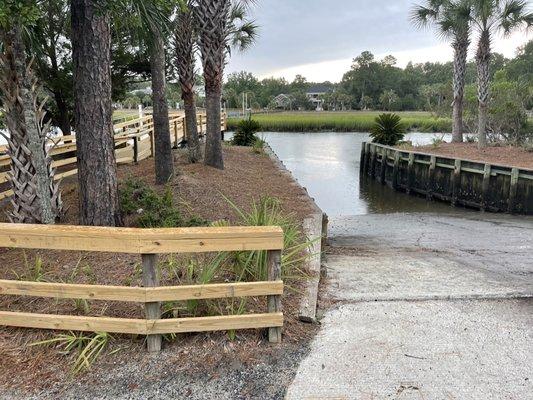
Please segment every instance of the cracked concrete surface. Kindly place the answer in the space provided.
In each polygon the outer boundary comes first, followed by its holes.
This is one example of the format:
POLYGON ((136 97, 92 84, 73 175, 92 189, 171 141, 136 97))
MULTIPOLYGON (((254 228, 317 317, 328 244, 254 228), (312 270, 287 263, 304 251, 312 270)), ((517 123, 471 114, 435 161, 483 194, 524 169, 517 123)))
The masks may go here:
POLYGON ((416 214, 369 215, 332 221, 330 228, 331 248, 326 264, 329 278, 327 296, 335 300, 337 304, 325 313, 320 333, 313 342, 311 352, 301 364, 287 395, 288 399, 533 399, 533 222, 531 218, 459 212, 450 215, 416 214))

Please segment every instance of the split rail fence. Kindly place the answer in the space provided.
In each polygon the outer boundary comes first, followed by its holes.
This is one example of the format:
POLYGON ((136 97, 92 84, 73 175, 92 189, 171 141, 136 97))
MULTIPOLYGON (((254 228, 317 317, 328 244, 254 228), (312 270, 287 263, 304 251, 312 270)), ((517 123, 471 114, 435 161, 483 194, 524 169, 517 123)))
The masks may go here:
POLYGON ((134 287, 0 280, 0 295, 28 296, 61 299, 78 299, 144 303, 146 319, 138 319, 42 314, 24 312, 0 311, 0 325, 16 327, 147 335, 147 346, 150 353, 161 350, 162 334, 262 328, 268 328, 269 342, 280 342, 283 323, 283 314, 281 310, 281 297, 284 285, 281 279, 281 252, 283 248, 283 230, 279 227, 221 227, 144 229, 50 225, 12 224, 0 223, 0 247, 125 253, 140 254, 142 258, 142 277, 143 287, 134 287), (223 283, 181 286, 160 286, 157 270, 158 254, 181 253, 194 253, 244 250, 248 251, 267 250, 268 270, 268 281, 260 282, 223 283), (254 314, 162 319, 160 302, 240 297, 267 296, 268 313, 254 314))
MULTIPOLYGON (((114 136, 116 160, 117 164, 136 163, 149 157, 153 157, 155 152, 154 129, 153 119, 151 115, 114 125, 114 136)), ((59 170, 53 179, 57 180, 77 174, 76 135, 67 135, 49 139, 48 144, 53 161, 51 166, 59 170)), ((178 147, 179 143, 186 138, 186 124, 184 114, 172 113, 169 116, 169 124, 171 136, 171 142, 174 148, 178 147)), ((0 185, 6 185, 9 179, 10 155, 0 155, 0 185)), ((198 113, 197 119, 198 134, 203 135, 206 131, 206 114, 198 113)), ((13 195, 13 191, 10 189, 0 192, 0 200, 13 195)), ((226 131, 226 114, 221 115, 221 130, 226 131)))

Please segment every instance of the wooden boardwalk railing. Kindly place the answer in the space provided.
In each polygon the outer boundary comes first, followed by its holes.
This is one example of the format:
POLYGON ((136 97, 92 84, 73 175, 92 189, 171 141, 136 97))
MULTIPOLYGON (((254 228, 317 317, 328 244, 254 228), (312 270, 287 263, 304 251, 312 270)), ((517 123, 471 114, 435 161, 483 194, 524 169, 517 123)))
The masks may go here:
POLYGON ((280 342, 283 317, 281 310, 281 296, 283 292, 283 283, 281 279, 281 251, 283 247, 283 230, 278 227, 227 227, 148 229, 92 227, 53 225, 8 224, 2 223, 0 227, 0 247, 110 252, 142 254, 143 287, 111 286, 0 280, 0 295, 34 296, 61 299, 79 299, 145 303, 146 320, 138 319, 43 314, 21 312, 0 311, 0 325, 30 328, 106 332, 148 335, 147 344, 149 352, 159 351, 161 347, 161 334, 257 328, 269 328, 269 341, 280 342), (191 253, 242 250, 267 250, 268 268, 268 281, 179 286, 159 286, 157 271, 157 254, 168 253, 191 253), (254 314, 184 318, 161 319, 160 302, 240 297, 268 296, 268 313, 254 314))
MULTIPOLYGON (((138 162, 149 157, 153 157, 155 152, 155 145, 152 115, 136 119, 114 125, 115 152, 117 164, 138 162)), ((49 140, 48 144, 51 148, 50 152, 53 159, 52 166, 62 170, 54 175, 56 180, 77 174, 76 139, 75 135, 55 137, 49 140)), ((175 149, 185 137, 186 127, 184 114, 179 113, 169 114, 169 124, 172 144, 175 149)), ((0 185, 8 182, 8 172, 11 161, 9 155, 1 155, 0 160, 0 185)), ((202 135, 206 133, 206 115, 199 113, 197 117, 198 132, 202 135)), ((13 195, 12 189, 0 191, 0 200, 13 195)), ((222 113, 221 124, 222 131, 226 129, 226 116, 222 113)))

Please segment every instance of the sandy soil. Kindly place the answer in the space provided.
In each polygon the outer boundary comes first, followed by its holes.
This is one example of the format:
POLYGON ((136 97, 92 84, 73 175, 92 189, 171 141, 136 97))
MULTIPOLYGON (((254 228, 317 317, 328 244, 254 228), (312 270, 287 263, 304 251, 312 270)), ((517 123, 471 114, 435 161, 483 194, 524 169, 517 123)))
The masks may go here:
POLYGON ((511 166, 533 170, 533 151, 529 151, 523 148, 508 146, 490 146, 484 149, 479 149, 476 143, 445 143, 435 147, 431 145, 413 147, 413 150, 455 158, 483 162, 488 162, 492 164, 507 166, 511 166))
MULTIPOLYGON (((104 378, 109 383, 119 379, 125 392, 116 394, 123 395, 143 385, 131 371, 140 369, 139 365, 150 365, 145 377, 153 382, 162 371, 168 377, 175 373, 175 365, 187 366, 187 371, 199 377, 216 373, 224 365, 244 370, 244 365, 285 365, 280 371, 273 369, 274 379, 255 382, 250 389, 246 376, 242 376, 233 384, 225 381, 217 383, 231 392, 235 384, 245 393, 234 398, 247 398, 246 391, 261 394, 269 384, 276 395, 268 398, 282 397, 285 386, 279 387, 277 381, 290 381, 294 368, 290 368, 305 352, 306 344, 314 333, 315 327, 297 322, 297 309, 300 293, 298 289, 302 282, 295 281, 291 283, 294 290, 287 290, 282 301, 286 318, 283 345, 271 346, 266 342, 263 331, 238 331, 236 340, 230 341, 225 333, 182 335, 178 340, 166 344, 163 356, 147 363, 142 338, 116 335, 110 350, 119 350, 116 354, 103 356, 89 372, 75 378, 76 389, 69 372, 73 357, 62 355, 56 348, 28 347, 29 343, 53 337, 54 332, 0 327, 0 391, 9 389, 14 397, 32 395, 53 397, 59 393, 67 394, 85 387, 87 394, 96 381, 104 378), (124 376, 112 375, 117 365, 121 365, 124 376)), ((266 195, 276 197, 281 200, 283 210, 300 222, 312 211, 310 200, 304 191, 278 169, 266 154, 254 154, 249 148, 224 147, 226 170, 220 171, 199 164, 188 165, 183 150, 175 150, 175 164, 178 174, 170 185, 183 213, 202 217, 210 221, 224 219, 237 222, 237 214, 224 198, 224 195, 242 209, 249 210, 252 200, 266 195)), ((139 264, 141 259, 134 255, 53 251, 23 251, 19 249, 0 249, 0 279, 13 279, 28 272, 25 259, 31 267, 38 257, 42 260, 46 281, 56 281, 97 284, 140 285, 139 264)), ((21 298, 14 296, 0 296, 0 310, 52 313, 83 314, 72 301, 21 298)), ((143 309, 137 304, 94 301, 88 314, 135 318, 143 318, 143 309)), ((63 197, 67 210, 61 224, 77 224, 77 179, 73 177, 62 182, 63 197)), ((154 181, 153 159, 147 159, 137 165, 119 166, 120 181, 133 176, 150 183, 154 181)), ((248 302, 250 311, 264 310, 266 299, 248 302)), ((172 278, 163 272, 162 284, 172 283, 172 278)), ((184 392, 178 391, 174 393, 181 396, 188 394, 184 386, 184 392)), ((106 393, 106 388, 101 386, 102 393, 106 393)))

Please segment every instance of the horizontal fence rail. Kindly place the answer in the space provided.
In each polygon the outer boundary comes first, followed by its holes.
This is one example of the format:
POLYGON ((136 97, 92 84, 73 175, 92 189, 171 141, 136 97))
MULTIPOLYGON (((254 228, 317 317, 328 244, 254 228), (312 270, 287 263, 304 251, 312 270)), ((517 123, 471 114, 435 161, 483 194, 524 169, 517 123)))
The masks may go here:
MULTIPOLYGON (((136 163, 150 157, 153 157, 155 152, 154 125, 152 116, 147 116, 120 123, 114 125, 115 156, 117 164, 136 163)), ((52 167, 60 170, 56 172, 54 179, 58 180, 77 174, 76 139, 75 135, 52 137, 47 142, 52 160, 52 167)), ((186 137, 186 122, 183 113, 170 113, 169 118, 169 124, 172 146, 176 148, 186 137)), ((0 185, 4 186, 9 180, 9 169, 11 160, 9 155, 0 155, 0 185)), ((197 128, 200 135, 205 134, 207 127, 207 119, 205 114, 199 113, 197 117, 197 128)), ((0 193, 0 200, 13 195, 13 190, 5 188, 0 193)), ((226 114, 221 115, 221 130, 226 131, 226 114)), ((6 151, 5 145, 0 150, 6 151)))
POLYGON ((284 316, 281 310, 281 297, 284 285, 281 279, 281 251, 283 247, 283 230, 279 227, 226 227, 153 229, 34 225, 26 224, 0 224, 0 247, 84 251, 97 251, 142 254, 143 287, 135 287, 0 280, 0 295, 40 297, 59 299, 77 299, 144 303, 146 319, 136 319, 43 314, 23 312, 0 311, 0 325, 18 327, 63 330, 105 332, 147 335, 148 351, 156 352, 161 349, 161 334, 259 328, 268 328, 270 342, 280 342, 284 316), (242 250, 267 250, 268 270, 268 281, 256 282, 221 283, 198 285, 160 286, 157 273, 157 253, 208 252, 242 250), (268 313, 238 315, 161 319, 160 302, 242 297, 267 296, 268 313))
POLYGON ((373 143, 363 143, 361 154, 360 172, 363 178, 370 177, 397 190, 424 195, 429 199, 435 199, 449 202, 454 205, 462 205, 486 211, 533 215, 533 170, 522 168, 498 165, 471 160, 459 159, 414 151, 410 151, 373 143))

